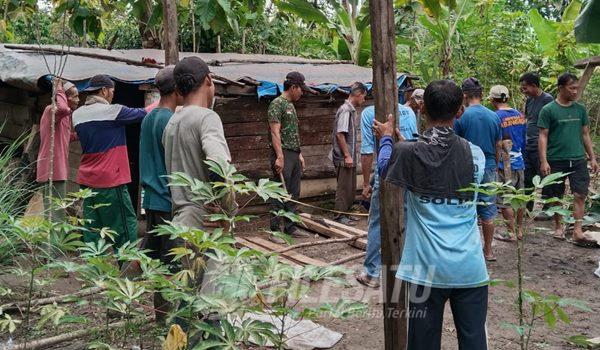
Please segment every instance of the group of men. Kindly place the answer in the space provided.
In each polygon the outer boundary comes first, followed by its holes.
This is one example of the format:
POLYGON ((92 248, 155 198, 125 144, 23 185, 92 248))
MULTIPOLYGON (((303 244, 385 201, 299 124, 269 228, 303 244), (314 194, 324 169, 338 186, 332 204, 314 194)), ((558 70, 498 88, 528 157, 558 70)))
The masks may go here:
MULTIPOLYGON (((337 112, 332 127, 332 159, 338 181, 335 204, 336 221, 353 226, 355 220, 348 214, 356 192, 356 170, 359 152, 363 175, 363 197, 370 199, 367 252, 363 271, 355 278, 368 287, 378 287, 381 267, 379 208, 379 183, 384 179, 405 189, 406 239, 396 277, 410 284, 410 314, 409 329, 409 349, 439 349, 445 302, 450 300, 461 349, 486 349, 487 271, 485 260, 495 260, 491 243, 494 238, 509 241, 517 240, 521 234, 510 229, 516 215, 518 223, 522 214, 503 207, 503 215, 509 221, 507 233, 494 235, 495 197, 460 191, 470 185, 508 179, 503 167, 511 166, 510 180, 516 188, 530 188, 533 176, 565 171, 575 198, 573 242, 583 245, 589 244, 580 227, 589 180, 586 153, 594 173, 597 169, 585 108, 576 102, 578 78, 567 73, 558 78, 558 93, 556 100, 541 90, 539 77, 532 72, 520 77, 521 90, 527 97, 524 114, 509 106, 509 90, 503 86, 492 86, 488 97, 496 112, 482 106, 483 88, 476 78, 465 79, 460 87, 450 80, 433 81, 423 90, 414 90, 406 105, 398 105, 399 118, 379 123, 373 106, 364 108, 359 119, 357 110, 365 101, 368 91, 361 82, 352 85, 347 99, 337 112), (510 140, 509 161, 500 161, 504 140, 510 140), (359 150, 356 123, 360 123, 362 142, 359 150), (484 234, 482 245, 477 216, 484 234), (375 152, 375 173, 370 177, 375 152)), ((147 216, 147 233, 143 244, 154 257, 169 264, 168 251, 178 243, 149 233, 159 224, 169 221, 179 225, 202 228, 207 209, 195 201, 187 187, 168 187, 167 175, 182 172, 201 181, 218 180, 205 164, 206 160, 231 161, 220 117, 212 110, 214 87, 207 64, 198 57, 188 57, 158 73, 154 82, 160 93, 160 100, 146 109, 130 108, 112 103, 115 85, 109 77, 102 75, 91 78, 84 106, 78 107, 77 89, 70 83, 58 82, 55 121, 53 187, 46 189, 64 197, 69 140, 79 139, 83 150, 77 182, 97 193, 83 202, 88 228, 83 239, 89 242, 98 241, 100 228, 108 227, 116 233, 115 246, 137 239, 137 221, 126 186, 131 180, 125 140, 125 125, 141 121, 140 150, 140 178, 144 193, 143 206, 147 216)), ((271 165, 274 178, 282 182, 293 199, 298 199, 305 161, 302 155, 298 117, 294 105, 308 88, 301 72, 290 72, 285 79, 282 94, 269 104, 267 120, 270 133, 271 165)), ((50 105, 44 112, 41 122, 41 146, 38 164, 38 182, 47 184, 49 179, 49 128, 52 112, 50 105)), ((270 229, 296 237, 307 236, 290 219, 273 215, 270 229)), ((544 188, 544 196, 559 197, 564 194, 564 183, 544 188)), ((293 202, 275 201, 274 210, 296 211, 293 202)), ((557 215, 555 238, 564 240, 564 229, 557 215)))

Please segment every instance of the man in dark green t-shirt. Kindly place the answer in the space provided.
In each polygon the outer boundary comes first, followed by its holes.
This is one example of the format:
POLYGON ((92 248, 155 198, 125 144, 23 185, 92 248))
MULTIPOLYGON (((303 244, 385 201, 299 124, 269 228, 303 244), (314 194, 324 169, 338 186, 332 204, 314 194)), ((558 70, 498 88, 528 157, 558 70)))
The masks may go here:
MULTIPOLYGON (((588 191, 590 178, 587 166, 586 153, 590 160, 592 172, 597 172, 598 167, 589 131, 589 121, 585 107, 575 101, 579 87, 578 79, 574 74, 564 73, 558 79, 558 94, 556 100, 544 106, 541 111, 538 119, 539 135, 538 143, 540 162, 540 170, 543 176, 558 172, 569 173, 568 177, 571 189, 574 195, 574 210, 573 215, 576 220, 573 233, 573 240, 575 244, 587 246, 596 243, 583 235, 582 222, 584 214, 584 206, 588 191)), ((564 195, 565 188, 564 183, 544 187, 543 193, 546 198, 559 197, 564 195)), ((554 237, 561 240, 566 239, 560 215, 554 214, 555 230, 554 237)))
MULTIPOLYGON (((284 88, 283 93, 272 101, 268 109, 268 118, 270 133, 271 165, 275 181, 284 180, 286 189, 293 199, 297 200, 300 194, 301 176, 305 166, 304 159, 301 153, 298 120, 295 108, 293 103, 301 98, 303 90, 307 89, 304 76, 298 72, 289 72, 283 84, 284 88)), ((309 235, 299 230, 292 221, 286 218, 284 222, 284 232, 295 237, 305 237, 309 235)), ((295 205, 291 202, 272 201, 275 212, 283 209, 289 212, 295 212, 295 205)), ((272 215, 270 225, 271 231, 281 231, 280 224, 280 217, 272 215)), ((277 243, 286 243, 283 239, 271 235, 270 239, 277 243)))

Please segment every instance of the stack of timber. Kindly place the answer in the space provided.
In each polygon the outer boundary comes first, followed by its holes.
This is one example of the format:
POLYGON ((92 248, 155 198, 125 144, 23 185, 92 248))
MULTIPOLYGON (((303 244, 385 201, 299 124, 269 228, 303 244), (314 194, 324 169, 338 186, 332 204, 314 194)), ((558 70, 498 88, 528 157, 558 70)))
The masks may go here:
POLYGON ((309 214, 301 214, 303 225, 309 230, 317 234, 326 238, 325 240, 309 241, 289 246, 277 244, 259 236, 236 236, 236 240, 239 247, 245 247, 267 253, 274 253, 278 254, 281 261, 295 267, 309 265, 324 267, 322 266, 340 265, 349 261, 363 257, 366 249, 366 240, 367 232, 359 229, 341 224, 334 221, 322 218, 309 214), (336 243, 346 243, 355 248, 362 250, 362 252, 331 262, 327 262, 307 256, 296 251, 301 248, 308 248, 319 245, 332 244, 336 243))

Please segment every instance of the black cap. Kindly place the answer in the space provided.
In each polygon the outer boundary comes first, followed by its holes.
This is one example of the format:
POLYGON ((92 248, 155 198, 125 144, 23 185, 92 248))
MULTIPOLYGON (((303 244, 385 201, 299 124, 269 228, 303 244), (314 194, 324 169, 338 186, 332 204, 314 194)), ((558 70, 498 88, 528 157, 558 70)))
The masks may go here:
POLYGON ((483 87, 480 83, 479 80, 473 77, 470 77, 463 80, 462 85, 462 89, 464 92, 471 91, 483 91, 483 87))
POLYGON ((195 56, 186 57, 179 61, 175 66, 173 72, 175 81, 179 81, 183 79, 189 82, 193 82, 195 85, 203 81, 204 81, 205 77, 210 74, 210 70, 207 64, 200 58, 195 56))
POLYGON ((294 70, 286 75, 285 81, 292 85, 294 85, 298 86, 304 90, 314 94, 316 94, 316 91, 307 86, 305 82, 305 78, 303 74, 294 70))
POLYGON ((174 65, 170 65, 160 70, 156 75, 154 80, 154 84, 158 89, 161 95, 169 95, 175 91, 176 84, 174 76, 174 65))
POLYGON ((84 91, 89 92, 98 90, 102 88, 114 88, 114 83, 108 75, 100 74, 101 75, 96 75, 94 76, 90 79, 88 87, 82 91, 84 91))

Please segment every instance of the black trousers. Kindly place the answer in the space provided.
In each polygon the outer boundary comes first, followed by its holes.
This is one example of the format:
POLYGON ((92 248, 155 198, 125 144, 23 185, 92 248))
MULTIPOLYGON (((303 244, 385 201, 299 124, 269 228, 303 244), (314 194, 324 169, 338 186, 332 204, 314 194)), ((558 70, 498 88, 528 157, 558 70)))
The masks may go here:
POLYGON ((488 286, 469 288, 434 288, 410 283, 409 296, 410 303, 409 310, 408 350, 441 350, 441 340, 445 303, 449 300, 456 329, 460 350, 487 350, 486 322, 488 299, 488 286))
MULTIPOLYGON (((295 151, 283 149, 284 161, 283 176, 286 189, 293 199, 297 200, 300 194, 302 170, 299 156, 300 152, 295 151)), ((271 200, 270 202, 274 211, 284 210, 290 212, 296 213, 296 205, 291 202, 280 202, 276 200, 271 200)), ((271 231, 281 231, 281 217, 271 215, 270 226, 271 231)), ((274 150, 271 150, 271 166, 273 173, 273 181, 281 182, 280 176, 275 169, 275 164, 276 156, 274 150)), ((287 218, 283 218, 284 224, 284 228, 283 232, 290 234, 295 230, 295 226, 293 222, 287 218)))
MULTIPOLYGON (((147 249, 151 251, 146 254, 151 258, 160 260, 164 264, 172 265, 172 260, 173 256, 169 255, 171 249, 176 246, 175 242, 170 239, 168 235, 166 236, 163 235, 159 236, 151 232, 160 225, 164 224, 168 221, 172 220, 172 213, 146 209, 146 232, 143 240, 141 244, 142 249, 147 249)), ((170 266, 170 270, 174 268, 174 266, 170 266)))
MULTIPOLYGON (((540 164, 538 150, 536 149, 534 150, 526 150, 524 154, 525 171, 524 172, 524 186, 527 190, 533 188, 533 179, 536 175, 541 177, 540 164)), ((529 202, 527 205, 528 210, 533 210, 534 202, 529 202)))

